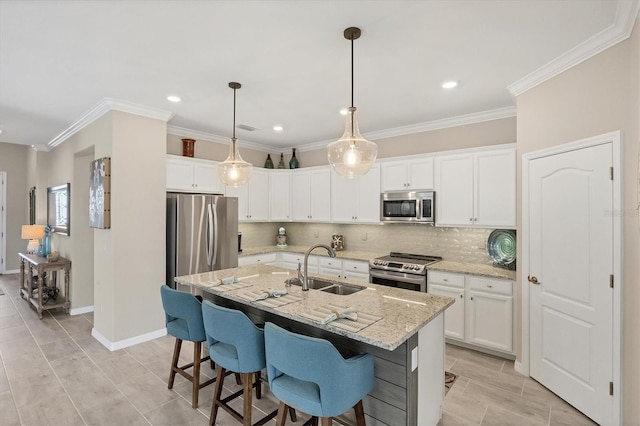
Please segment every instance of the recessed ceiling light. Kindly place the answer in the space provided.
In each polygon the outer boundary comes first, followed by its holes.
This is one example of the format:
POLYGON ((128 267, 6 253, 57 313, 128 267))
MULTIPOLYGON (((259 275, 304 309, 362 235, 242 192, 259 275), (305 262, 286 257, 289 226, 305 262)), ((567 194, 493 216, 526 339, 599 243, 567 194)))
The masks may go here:
POLYGON ((443 83, 442 84, 442 88, 446 89, 450 89, 454 88, 458 86, 458 81, 447 81, 443 83))
POLYGON ((344 108, 346 109, 341 109, 340 112, 341 115, 346 116, 348 112, 348 109, 344 108))
POLYGON ((277 132, 279 132, 283 130, 283 126, 279 125, 275 125, 274 127, 273 125, 273 130, 277 132))
POLYGON ((167 95, 167 101, 168 99, 171 103, 172 102, 176 103, 181 101, 181 98, 177 96, 173 95, 169 95, 168 97, 167 95))

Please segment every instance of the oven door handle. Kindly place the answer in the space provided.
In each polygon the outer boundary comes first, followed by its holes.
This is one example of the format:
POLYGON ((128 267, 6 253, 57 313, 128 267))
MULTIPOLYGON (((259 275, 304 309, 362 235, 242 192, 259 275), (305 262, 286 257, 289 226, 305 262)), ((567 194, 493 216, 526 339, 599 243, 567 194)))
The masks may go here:
POLYGON ((391 271, 385 271, 373 269, 369 270, 370 277, 375 278, 387 279, 412 284, 422 285, 425 281, 425 275, 416 275, 397 272, 391 271))

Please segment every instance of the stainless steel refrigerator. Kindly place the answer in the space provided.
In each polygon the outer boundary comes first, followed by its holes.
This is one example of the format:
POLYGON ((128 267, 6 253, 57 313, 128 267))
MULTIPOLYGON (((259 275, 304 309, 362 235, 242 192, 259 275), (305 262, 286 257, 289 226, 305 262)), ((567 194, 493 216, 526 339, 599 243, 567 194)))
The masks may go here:
POLYGON ((177 288, 173 278, 179 276, 236 267, 238 266, 238 199, 234 197, 225 197, 221 195, 203 194, 167 193, 167 206, 166 252, 167 256, 166 269, 166 284, 173 288, 177 288))

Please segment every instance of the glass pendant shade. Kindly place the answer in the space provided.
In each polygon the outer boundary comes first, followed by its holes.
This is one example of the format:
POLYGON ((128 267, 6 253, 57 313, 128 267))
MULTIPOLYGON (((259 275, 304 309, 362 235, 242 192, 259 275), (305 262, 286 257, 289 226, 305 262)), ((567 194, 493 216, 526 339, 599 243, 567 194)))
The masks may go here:
POLYGON ((377 145, 373 142, 366 140, 359 132, 355 107, 349 107, 344 132, 341 138, 327 146, 327 154, 329 162, 338 175, 348 178, 354 178, 365 175, 371 168, 375 162, 377 155, 377 145))
POLYGON ((253 165, 243 160, 239 152, 236 141, 236 138, 232 138, 229 148, 229 154, 226 160, 218 165, 218 175, 220 179, 225 185, 235 187, 240 186, 248 182, 251 176, 253 165))

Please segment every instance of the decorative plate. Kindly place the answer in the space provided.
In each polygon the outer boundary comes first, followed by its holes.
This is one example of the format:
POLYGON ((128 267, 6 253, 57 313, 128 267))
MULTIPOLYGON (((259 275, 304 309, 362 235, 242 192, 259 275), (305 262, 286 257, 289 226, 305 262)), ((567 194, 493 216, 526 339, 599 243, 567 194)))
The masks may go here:
POLYGON ((487 250, 492 259, 499 265, 507 267, 515 266, 516 256, 516 234, 514 230, 498 230, 493 231, 488 238, 487 243, 487 250))

